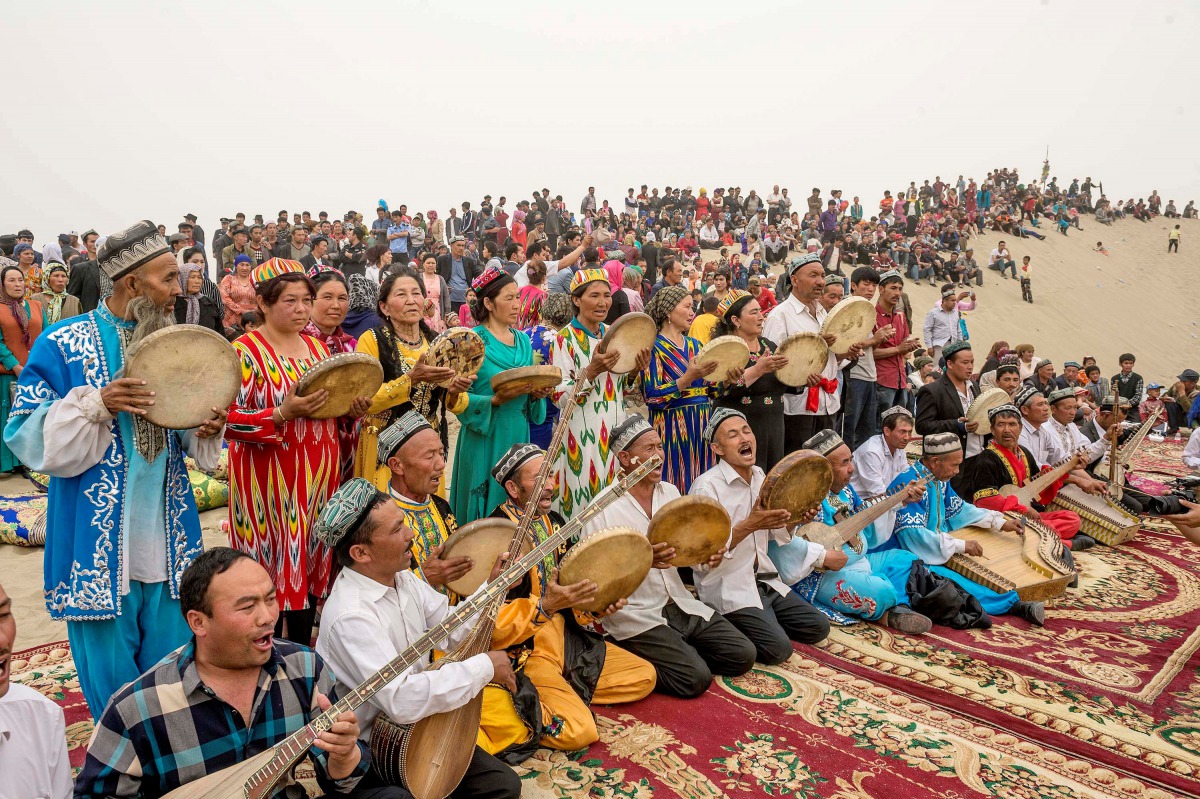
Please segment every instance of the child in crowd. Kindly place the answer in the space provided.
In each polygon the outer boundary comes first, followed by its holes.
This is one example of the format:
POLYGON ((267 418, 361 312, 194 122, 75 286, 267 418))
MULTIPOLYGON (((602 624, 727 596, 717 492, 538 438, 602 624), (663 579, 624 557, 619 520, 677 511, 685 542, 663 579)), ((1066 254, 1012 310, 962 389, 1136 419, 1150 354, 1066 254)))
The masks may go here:
POLYGON ((1023 257, 1020 278, 1020 282, 1023 300, 1031 304, 1033 303, 1031 285, 1032 269, 1030 256, 1027 255, 1023 257))
POLYGON ((1107 256, 1109 253, 1107 249, 1104 246, 1102 242, 1098 241, 1095 248, 1095 251, 1103 255, 1107 256))
POLYGON ((1167 420, 1165 405, 1160 396, 1163 388, 1161 384, 1154 382, 1148 385, 1146 389, 1146 397, 1139 405, 1139 413, 1142 419, 1148 419, 1154 412, 1160 412, 1160 419, 1152 428, 1152 432, 1161 434, 1166 430, 1167 420))

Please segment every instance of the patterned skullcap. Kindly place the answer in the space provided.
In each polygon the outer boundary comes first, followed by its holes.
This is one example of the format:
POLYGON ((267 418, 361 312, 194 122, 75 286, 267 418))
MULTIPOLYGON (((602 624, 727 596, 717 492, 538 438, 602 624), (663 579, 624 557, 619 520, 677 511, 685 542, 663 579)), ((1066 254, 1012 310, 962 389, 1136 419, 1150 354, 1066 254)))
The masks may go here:
POLYGON ((261 264, 253 270, 252 275, 253 283, 258 286, 284 274, 294 273, 305 274, 305 268, 299 261, 277 258, 271 258, 261 264))
POLYGON ((1068 360, 1063 365, 1064 369, 1070 367, 1074 367, 1078 369, 1082 368, 1078 362, 1068 360))
POLYGON ((995 371, 995 376, 998 377, 1004 374, 1010 373, 1019 375, 1020 370, 1016 364, 1010 363, 1004 363, 997 367, 995 371))
POLYGON ((1029 403, 1034 397, 1042 394, 1039 390, 1033 386, 1028 384, 1023 384, 1016 392, 1013 397, 1013 403, 1019 408, 1023 407, 1029 403))
POLYGON ((1132 407, 1131 401, 1123 397, 1118 397, 1112 393, 1105 395, 1100 404, 1100 409, 1107 409, 1111 410, 1117 406, 1118 402, 1121 408, 1128 408, 1132 407))
POLYGON ((620 452, 626 450, 639 438, 644 434, 654 430, 653 426, 643 417, 637 414, 630 414, 627 418, 615 427, 612 432, 612 452, 620 452))
POLYGON ((538 312, 540 316, 552 328, 556 330, 565 326, 571 322, 573 308, 569 293, 548 292, 542 299, 538 312))
POLYGON ((942 351, 942 356, 948 361, 954 355, 963 350, 971 350, 971 346, 968 340, 957 340, 945 346, 942 351))
POLYGON ((955 296, 956 292, 954 287, 948 285, 941 290, 941 298, 945 299, 949 297, 955 296))
POLYGON ((745 415, 739 411, 725 407, 717 407, 711 414, 709 420, 702 433, 702 439, 706 445, 711 445, 714 438, 721 424, 731 418, 737 418, 746 419, 745 415))
POLYGON ((1062 400, 1072 398, 1075 396, 1075 390, 1071 388, 1062 388, 1049 393, 1048 400, 1052 405, 1062 400))
POLYGON ((820 262, 820 257, 819 253, 808 253, 808 254, 796 257, 790 260, 786 271, 790 277, 795 271, 808 264, 816 262, 820 262))
POLYGON ((141 220, 133 225, 107 237, 99 247, 97 253, 97 261, 100 268, 111 280, 116 280, 157 257, 171 252, 171 248, 164 237, 160 235, 156 225, 149 220, 141 220))
POLYGON ((504 270, 494 265, 488 267, 472 281, 471 286, 481 300, 485 297, 492 298, 509 282, 515 282, 515 279, 504 270))
POLYGON ((988 416, 989 424, 993 422, 996 417, 1002 415, 1010 415, 1020 420, 1020 413, 1017 407, 1013 404, 1009 403, 1005 403, 988 410, 988 416))
POLYGON ((1035 366, 1035 371, 1039 370, 1045 366, 1052 365, 1052 360, 1043 358, 1038 360, 1035 366))
POLYGON ((525 463, 538 456, 545 455, 545 450, 531 443, 518 443, 513 445, 495 465, 491 471, 491 475, 497 483, 503 486, 507 480, 511 479, 525 463))
POLYGON ((382 465, 387 463, 405 443, 418 433, 432 427, 422 414, 416 411, 412 410, 399 417, 379 433, 377 454, 378 462, 382 465))
POLYGON ((569 291, 572 294, 578 296, 582 289, 591 283, 596 282, 603 282, 608 283, 608 278, 607 273, 604 269, 596 268, 582 269, 576 272, 571 281, 569 291))
POLYGON ((905 416, 911 420, 913 420, 913 415, 906 407, 897 405, 887 409, 880 414, 881 422, 885 421, 892 416, 901 415, 905 416))
POLYGON ((844 440, 832 429, 827 429, 818 432, 803 443, 803 448, 816 451, 820 455, 824 456, 828 455, 845 444, 844 440))
POLYGON ((313 537, 332 548, 361 525, 381 494, 370 481, 362 478, 352 478, 336 491, 322 509, 312 529, 313 537))
POLYGON ((1018 364, 1020 359, 1018 355, 1014 353, 1010 353, 999 357, 999 365, 1011 365, 1015 366, 1018 364))
POLYGON ((825 275, 825 286, 827 287, 833 285, 844 285, 844 277, 835 273, 825 275))
POLYGON ((730 316, 735 315, 753 297, 747 292, 742 290, 734 289, 728 292, 718 305, 715 311, 717 317, 728 321, 730 316))
POLYGON ((953 433, 946 432, 927 435, 922 438, 923 455, 930 456, 949 454, 962 449, 961 440, 953 433))
POLYGON ((688 289, 680 285, 662 287, 653 295, 645 306, 645 311, 653 320, 657 326, 661 327, 669 315, 681 301, 689 297, 688 289))
POLYGON ((903 276, 897 269, 890 269, 879 274, 879 285, 882 286, 887 283, 895 281, 903 283, 903 276))

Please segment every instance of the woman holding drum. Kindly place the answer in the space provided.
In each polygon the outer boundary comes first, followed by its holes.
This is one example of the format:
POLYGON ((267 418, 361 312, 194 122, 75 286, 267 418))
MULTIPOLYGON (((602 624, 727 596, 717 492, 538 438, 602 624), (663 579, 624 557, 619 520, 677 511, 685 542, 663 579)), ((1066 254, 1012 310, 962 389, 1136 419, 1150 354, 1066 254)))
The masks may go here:
MULTIPOLYGON (((332 576, 331 550, 310 536, 310 526, 340 482, 340 469, 336 420, 312 418, 328 400, 328 392, 318 391, 301 398, 295 389, 306 372, 330 354, 323 343, 301 332, 310 321, 315 288, 298 261, 271 259, 253 270, 259 308, 265 321, 262 327, 239 338, 234 345, 241 361, 242 387, 230 408, 226 432, 229 448, 231 545, 253 556, 273 577, 281 612, 275 634, 309 646, 317 601, 327 595, 332 576)), ((366 412, 371 399, 359 396, 351 405, 352 416, 366 412)))
POLYGON ((467 392, 467 407, 457 412, 461 426, 458 438, 451 482, 451 504, 456 520, 461 524, 483 518, 506 499, 505 491, 492 477, 490 469, 514 444, 527 443, 530 437, 530 425, 543 423, 546 415, 546 398, 553 392, 553 386, 526 394, 517 392, 522 388, 501 383, 493 390, 492 378, 505 371, 535 365, 530 338, 514 328, 521 312, 516 280, 502 269, 492 265, 471 282, 476 295, 472 312, 480 324, 473 329, 484 341, 484 359, 473 385, 467 392))
POLYGON ((690 293, 681 286, 670 286, 659 290, 645 307, 659 329, 650 362, 642 377, 649 418, 663 442, 665 451, 663 477, 686 495, 693 480, 712 466, 712 451, 702 442, 702 434, 712 410, 706 378, 718 368, 715 362, 702 365, 695 359, 702 346, 698 340, 686 335, 694 318, 690 293))
MULTIPOLYGON (((566 402, 578 380, 587 380, 591 383, 575 397, 580 406, 571 417, 563 452, 558 455, 559 492, 556 510, 567 519, 579 508, 586 506, 596 494, 610 483, 616 470, 616 460, 609 439, 617 424, 625 417, 624 405, 625 387, 634 378, 611 372, 623 355, 616 343, 598 353, 610 328, 604 322, 612 303, 607 273, 603 269, 591 268, 577 271, 569 285, 576 318, 559 332, 554 349, 554 365, 561 369, 564 379, 553 395, 556 405, 566 402)), ((632 374, 637 375, 649 365, 652 339, 623 345, 628 349, 638 348, 632 374)), ((627 319, 646 318, 632 313, 627 319)))
POLYGON ((757 442, 756 465, 768 473, 786 454, 784 446, 784 411, 782 396, 789 387, 779 381, 774 372, 788 363, 786 357, 775 354, 776 344, 761 336, 765 318, 757 300, 745 291, 731 290, 717 308, 718 322, 714 329, 714 338, 730 335, 739 337, 748 347, 750 356, 743 372, 737 379, 718 384, 715 405, 736 410, 745 415, 757 442))
MULTIPOLYGON (((379 468, 377 461, 378 434, 390 421, 411 409, 420 413, 440 435, 444 447, 448 441, 446 411, 457 413, 467 408, 466 390, 472 378, 457 376, 452 369, 427 365, 424 356, 436 335, 424 320, 426 297, 418 274, 409 267, 396 267, 385 278, 379 291, 378 312, 382 323, 362 334, 355 348, 378 358, 384 369, 384 383, 372 399, 367 417, 362 420, 354 474, 372 481, 385 492, 391 473, 385 468, 379 468)), ((437 493, 445 499, 446 489, 444 484, 437 493)))
MULTIPOLYGON (((356 339, 345 331, 342 326, 349 308, 349 286, 341 270, 325 268, 310 275, 316 294, 312 307, 312 313, 309 323, 301 333, 323 342, 331 355, 356 351, 356 339)), ((357 444, 358 420, 353 417, 338 418, 338 429, 340 460, 342 469, 339 485, 352 477, 357 444)))

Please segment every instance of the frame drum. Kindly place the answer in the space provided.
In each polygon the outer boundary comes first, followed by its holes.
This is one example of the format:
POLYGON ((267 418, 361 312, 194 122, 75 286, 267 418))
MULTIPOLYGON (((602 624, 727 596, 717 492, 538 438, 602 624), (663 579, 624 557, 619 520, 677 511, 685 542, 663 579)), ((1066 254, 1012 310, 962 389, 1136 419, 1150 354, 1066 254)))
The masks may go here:
MULTIPOLYGON (((429 366, 453 369, 460 376, 475 376, 483 364, 485 349, 484 341, 474 330, 464 327, 453 327, 437 336, 430 344, 423 361, 429 366)), ((448 387, 451 381, 438 384, 443 388, 448 387)))
MULTIPOLYGON (((461 596, 468 596, 476 591, 488 578, 497 557, 508 551, 518 524, 506 518, 483 518, 467 524, 460 528, 446 540, 442 555, 443 559, 470 557, 475 563, 465 575, 446 584, 450 589, 461 596)), ((521 555, 527 554, 532 548, 529 535, 521 549, 521 555)))
POLYGON ((767 475, 759 494, 759 499, 764 506, 770 509, 785 509, 791 512, 794 523, 810 510, 819 506, 826 497, 832 482, 832 469, 826 458, 812 450, 802 449, 791 453, 778 462, 767 475))
POLYGON ((603 354, 610 348, 616 349, 620 354, 616 363, 610 371, 613 374, 627 374, 635 369, 638 355, 642 350, 653 346, 657 336, 657 326, 648 314, 635 312, 623 315, 609 327, 596 350, 596 354, 603 354))
POLYGON ((676 554, 671 563, 674 567, 689 567, 704 563, 723 546, 728 542, 731 532, 731 519, 727 511, 716 501, 706 496, 693 495, 679 497, 666 503, 652 516, 647 531, 647 537, 652 545, 665 542, 675 549, 676 554))
POLYGON ((327 390, 328 396, 327 403, 312 415, 312 419, 328 419, 341 417, 349 413, 352 402, 359 396, 374 397, 383 383, 384 373, 379 360, 366 353, 337 353, 317 363, 306 372, 297 383, 297 396, 305 397, 319 390, 327 390))
POLYGON ((824 334, 836 336, 836 341, 829 349, 838 357, 845 357, 853 345, 861 343, 871 337, 876 323, 876 309, 870 301, 862 297, 850 296, 837 303, 829 312, 820 330, 824 334))
POLYGON ((129 348, 125 358, 124 377, 146 380, 146 388, 156 393, 155 404, 146 408, 145 420, 161 427, 179 430, 191 429, 214 417, 212 407, 227 409, 236 398, 241 388, 241 363, 236 350, 225 338, 214 331, 197 325, 176 324, 150 334, 129 348))
POLYGON ((556 387, 562 382, 562 373, 560 368, 549 365, 537 365, 506 370, 498 373, 491 378, 490 384, 494 393, 498 391, 501 386, 521 386, 518 394, 525 395, 541 389, 556 387))
POLYGON ((709 383, 723 382, 732 370, 746 367, 750 356, 749 348, 740 337, 732 335, 716 337, 703 346, 696 356, 697 364, 717 363, 717 369, 704 380, 709 383))
POLYGON ((619 599, 626 598, 639 587, 649 572, 653 559, 652 547, 647 537, 628 527, 615 527, 599 531, 581 540, 572 547, 561 560, 559 568, 559 584, 569 585, 588 578, 599 586, 593 603, 577 609, 595 613, 602 612, 619 599))
POLYGON ((788 337, 779 345, 775 354, 788 357, 788 362, 775 373, 780 382, 793 387, 805 386, 811 375, 822 373, 828 361, 830 349, 819 335, 814 333, 800 333, 788 337))

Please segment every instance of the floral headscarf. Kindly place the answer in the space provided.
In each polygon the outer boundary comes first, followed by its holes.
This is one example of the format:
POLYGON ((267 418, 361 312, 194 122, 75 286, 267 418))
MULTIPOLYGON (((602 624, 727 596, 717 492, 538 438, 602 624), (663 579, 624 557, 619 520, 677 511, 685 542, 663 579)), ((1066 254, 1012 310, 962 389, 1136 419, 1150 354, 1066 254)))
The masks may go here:
POLYGON ((44 295, 50 299, 44 303, 48 324, 54 324, 61 320, 62 310, 65 299, 69 296, 67 292, 55 293, 50 286, 49 277, 58 270, 69 276, 69 271, 63 263, 49 262, 44 274, 45 291, 44 295))
POLYGON ((4 282, 7 275, 11 270, 23 274, 19 266, 9 266, 0 270, 0 304, 9 307, 22 332, 22 342, 27 348, 31 346, 31 340, 29 330, 29 318, 24 297, 14 298, 9 295, 4 282))
POLYGON ((683 300, 689 296, 689 291, 680 284, 659 289, 645 306, 645 311, 654 321, 660 329, 670 314, 679 304, 683 300))

